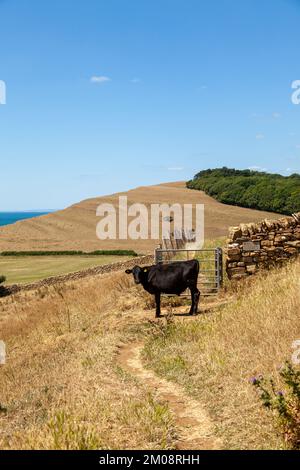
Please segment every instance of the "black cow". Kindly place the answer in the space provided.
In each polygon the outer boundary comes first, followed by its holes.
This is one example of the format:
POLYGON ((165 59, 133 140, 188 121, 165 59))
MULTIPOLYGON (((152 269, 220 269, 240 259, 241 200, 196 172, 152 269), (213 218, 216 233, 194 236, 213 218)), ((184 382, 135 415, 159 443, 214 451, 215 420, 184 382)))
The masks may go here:
POLYGON ((167 264, 158 264, 153 266, 143 267, 136 266, 131 270, 129 269, 125 271, 128 274, 133 274, 134 280, 136 284, 141 284, 145 290, 151 294, 155 295, 156 307, 156 317, 159 317, 161 313, 160 308, 160 298, 162 293, 180 295, 188 288, 190 288, 192 303, 189 315, 197 314, 200 295, 200 292, 197 287, 197 283, 199 271, 199 264, 198 260, 189 260, 191 261, 174 262, 167 264))

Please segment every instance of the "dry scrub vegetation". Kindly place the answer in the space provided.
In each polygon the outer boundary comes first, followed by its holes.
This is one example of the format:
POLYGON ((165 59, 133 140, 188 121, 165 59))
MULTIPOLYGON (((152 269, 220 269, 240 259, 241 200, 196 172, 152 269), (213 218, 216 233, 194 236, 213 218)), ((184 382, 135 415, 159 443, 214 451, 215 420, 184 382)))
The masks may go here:
POLYGON ((117 365, 116 357, 121 344, 136 339, 141 331, 146 328, 148 314, 140 310, 139 318, 135 317, 135 309, 142 299, 132 293, 137 289, 131 285, 127 275, 115 274, 33 292, 20 294, 0 300, 0 335, 7 345, 7 365, 0 367, 0 448, 9 449, 130 449, 139 448, 162 449, 173 448, 175 432, 172 418, 166 405, 161 403, 138 382, 117 365))
POLYGON ((228 283, 218 300, 202 300, 201 312, 205 314, 195 318, 173 314, 186 312, 185 300, 172 299, 164 308, 165 318, 158 321, 153 320, 153 299, 133 284, 131 278, 121 273, 95 277, 40 290, 21 293, 0 300, 0 336, 7 344, 7 364, 0 369, 0 449, 171 449, 176 446, 177 432, 174 419, 166 403, 162 402, 140 382, 118 365, 117 357, 121 346, 126 343, 146 340, 143 357, 147 366, 165 378, 178 383, 206 409, 215 424, 216 435, 220 436, 226 449, 279 449, 284 447, 284 442, 275 428, 272 416, 262 407, 249 378, 261 374, 278 376, 278 366, 291 357, 291 343, 300 337, 300 262, 281 270, 264 273, 237 286, 228 283))
POLYGON ((160 328, 154 327, 152 336, 148 336, 148 341, 144 350, 144 358, 148 366, 164 377, 184 385, 188 393, 200 400, 209 411, 216 425, 216 432, 222 439, 227 449, 279 449, 284 447, 284 442, 275 428, 272 415, 262 408, 261 403, 249 382, 250 377, 261 374, 272 375, 279 383, 279 366, 292 355, 292 342, 300 338, 300 262, 288 265, 285 269, 264 273, 240 285, 235 292, 233 288, 228 287, 227 295, 232 294, 231 302, 219 308, 214 313, 203 316, 191 322, 171 322, 160 328))

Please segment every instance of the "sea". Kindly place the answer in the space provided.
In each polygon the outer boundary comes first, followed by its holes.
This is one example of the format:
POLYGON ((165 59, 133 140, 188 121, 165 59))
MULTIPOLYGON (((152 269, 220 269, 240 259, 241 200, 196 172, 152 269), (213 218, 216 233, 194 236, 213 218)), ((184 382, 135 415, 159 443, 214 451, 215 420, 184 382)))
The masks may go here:
POLYGON ((43 215, 45 215, 49 213, 49 211, 21 211, 19 212, 0 212, 0 226, 2 226, 9 225, 21 220, 29 219, 43 215))

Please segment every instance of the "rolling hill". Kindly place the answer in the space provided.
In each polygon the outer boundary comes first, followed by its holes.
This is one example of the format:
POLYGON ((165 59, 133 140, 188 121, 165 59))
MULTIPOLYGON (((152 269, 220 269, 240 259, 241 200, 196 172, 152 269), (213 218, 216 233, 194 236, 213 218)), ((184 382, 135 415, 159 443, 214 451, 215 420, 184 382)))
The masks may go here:
POLYGON ((91 251, 99 249, 133 249, 140 253, 147 253, 152 251, 160 240, 110 240, 100 241, 96 236, 96 226, 99 219, 96 215, 96 208, 103 203, 110 203, 117 206, 119 195, 128 195, 128 205, 135 203, 143 203, 148 207, 153 203, 178 203, 183 204, 196 203, 205 205, 205 239, 213 239, 227 235, 229 226, 250 222, 256 222, 265 218, 279 218, 277 214, 222 204, 201 191, 187 189, 184 182, 176 182, 136 188, 127 192, 85 200, 60 211, 32 219, 20 221, 12 225, 0 228, 0 251, 61 250, 76 250, 91 251))

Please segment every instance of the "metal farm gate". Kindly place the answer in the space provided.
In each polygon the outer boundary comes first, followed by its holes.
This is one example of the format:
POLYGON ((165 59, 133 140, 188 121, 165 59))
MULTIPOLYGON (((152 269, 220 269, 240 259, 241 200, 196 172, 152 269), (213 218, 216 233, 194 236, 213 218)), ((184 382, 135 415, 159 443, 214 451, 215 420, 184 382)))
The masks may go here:
MULTIPOLYGON (((193 259, 199 259, 200 269, 198 280, 198 286, 202 296, 212 296, 217 295, 223 283, 223 252, 221 248, 209 249, 201 249, 197 250, 193 249, 169 249, 157 248, 155 251, 155 264, 163 263, 166 264, 179 261, 185 261, 193 259)), ((181 295, 189 295, 189 291, 181 295)))

